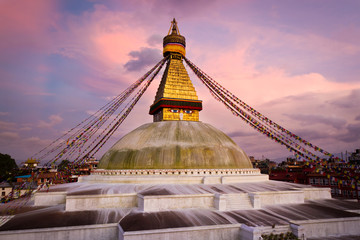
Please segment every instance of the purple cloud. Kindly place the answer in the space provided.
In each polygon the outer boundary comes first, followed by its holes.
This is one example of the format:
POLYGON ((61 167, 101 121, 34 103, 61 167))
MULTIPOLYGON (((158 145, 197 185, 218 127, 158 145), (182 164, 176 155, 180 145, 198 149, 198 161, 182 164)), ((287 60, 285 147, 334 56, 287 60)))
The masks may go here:
POLYGON ((300 114, 283 114, 293 120, 301 122, 304 125, 312 124, 317 123, 326 124, 324 125, 329 125, 335 128, 341 128, 346 125, 346 120, 341 118, 331 117, 333 118, 326 117, 322 115, 318 115, 300 114))
POLYGON ((150 66, 159 61, 162 59, 162 55, 160 50, 159 49, 147 48, 143 48, 139 51, 133 51, 128 54, 133 58, 136 58, 127 62, 124 66, 128 71, 140 71, 144 69, 146 67, 150 66))

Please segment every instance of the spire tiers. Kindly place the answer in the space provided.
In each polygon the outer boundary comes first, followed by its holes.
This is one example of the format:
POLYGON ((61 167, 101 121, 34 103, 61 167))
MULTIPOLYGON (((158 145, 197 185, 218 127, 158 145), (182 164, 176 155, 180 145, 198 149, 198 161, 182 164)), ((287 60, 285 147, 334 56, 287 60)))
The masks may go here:
POLYGON ((182 55, 183 56, 185 56, 186 51, 185 50, 186 44, 185 37, 181 36, 175 18, 174 18, 172 22, 167 36, 164 37, 163 42, 163 55, 164 57, 170 54, 171 53, 178 53, 182 55), (171 35, 170 33, 171 30, 171 35))
POLYGON ((169 31, 170 35, 168 34, 164 39, 164 56, 169 56, 169 60, 163 75, 153 103, 150 108, 149 114, 154 115, 154 122, 163 121, 182 121, 199 121, 199 113, 202 109, 202 101, 198 99, 195 89, 183 64, 183 57, 185 54, 185 38, 180 35, 175 18, 171 23, 169 31))

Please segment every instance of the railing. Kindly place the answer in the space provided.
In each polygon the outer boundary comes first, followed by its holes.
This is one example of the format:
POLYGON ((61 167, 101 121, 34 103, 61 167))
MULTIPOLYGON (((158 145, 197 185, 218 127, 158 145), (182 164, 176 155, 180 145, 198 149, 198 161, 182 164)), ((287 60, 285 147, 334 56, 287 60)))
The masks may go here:
POLYGON ((96 169, 90 174, 95 175, 177 175, 200 176, 223 175, 256 175, 260 174, 260 169, 143 169, 121 170, 114 170, 96 169))

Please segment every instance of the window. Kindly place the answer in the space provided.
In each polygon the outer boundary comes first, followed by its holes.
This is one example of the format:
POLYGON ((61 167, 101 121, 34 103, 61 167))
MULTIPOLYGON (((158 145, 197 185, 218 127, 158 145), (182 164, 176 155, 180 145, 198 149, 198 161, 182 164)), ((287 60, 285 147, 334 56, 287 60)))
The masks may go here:
POLYGON ((5 196, 5 192, 2 192, 2 196, 5 196))

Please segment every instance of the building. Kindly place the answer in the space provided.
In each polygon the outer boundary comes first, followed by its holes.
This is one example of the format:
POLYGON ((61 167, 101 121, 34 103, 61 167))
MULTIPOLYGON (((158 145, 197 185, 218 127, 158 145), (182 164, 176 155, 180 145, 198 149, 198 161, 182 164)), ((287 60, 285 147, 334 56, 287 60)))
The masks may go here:
POLYGON ((254 168, 256 168, 260 169, 261 173, 264 174, 269 174, 272 170, 272 169, 276 168, 277 165, 276 162, 272 161, 268 159, 260 160, 255 159, 253 156, 251 156, 249 157, 252 164, 254 168))
MULTIPOLYGON (((318 187, 330 188, 332 197, 346 199, 360 199, 360 188, 358 188, 358 179, 360 179, 360 172, 357 166, 348 162, 331 162, 327 165, 328 167, 323 169, 311 164, 303 162, 299 162, 294 159, 288 158, 286 162, 280 163, 278 167, 272 170, 268 177, 272 180, 282 181, 296 183, 307 184, 318 187)), ((356 157, 356 152, 351 154, 356 157)))
POLYGON ((269 179, 279 181, 283 181, 287 182, 305 184, 309 184, 308 180, 307 175, 315 171, 315 167, 310 167, 302 162, 303 161, 300 162, 295 159, 291 158, 287 158, 287 160, 281 163, 279 163, 277 167, 273 167, 271 171, 271 173, 269 173, 269 179))
POLYGON ((330 173, 322 174, 315 171, 312 173, 307 175, 307 183, 313 186, 318 187, 323 187, 330 188, 332 197, 336 198, 347 199, 355 199, 360 200, 360 190, 357 179, 359 180, 360 174, 357 170, 353 169, 349 166, 344 164, 341 168, 342 172, 334 171, 330 173), (346 172, 344 175, 344 170, 346 172))
POLYGON ((1 199, 2 199, 9 195, 12 191, 12 186, 10 184, 6 182, 2 182, 1 184, 0 182, 1 195, 0 193, 1 199))
POLYGON ((202 105, 183 65, 185 54, 185 38, 181 36, 174 18, 169 33, 163 40, 164 54, 167 59, 167 65, 153 103, 150 108, 154 122, 142 125, 124 136, 104 154, 95 170, 88 176, 82 176, 77 183, 61 184, 35 194, 33 206, 27 206, 27 212, 15 216, 0 227, 0 238, 5 240, 30 239, 119 239, 123 240, 142 239, 186 239, 211 240, 224 239, 259 240, 275 235, 277 238, 284 235, 305 239, 323 239, 336 236, 346 239, 360 235, 360 203, 331 199, 330 188, 320 188, 288 182, 270 181, 267 174, 261 174, 260 169, 253 168, 248 156, 233 140, 220 130, 210 125, 199 121, 202 105))
POLYGON ((348 158, 350 164, 353 164, 360 165, 360 149, 356 149, 355 152, 351 153, 351 154, 348 158))
POLYGON ((39 161, 35 159, 31 158, 28 158, 25 162, 23 166, 23 168, 28 169, 33 169, 37 167, 39 165, 39 161))
POLYGON ((99 165, 99 160, 98 160, 94 158, 86 158, 83 163, 76 167, 74 172, 73 175, 82 176, 90 175, 90 173, 96 169, 97 169, 98 163, 99 165))

